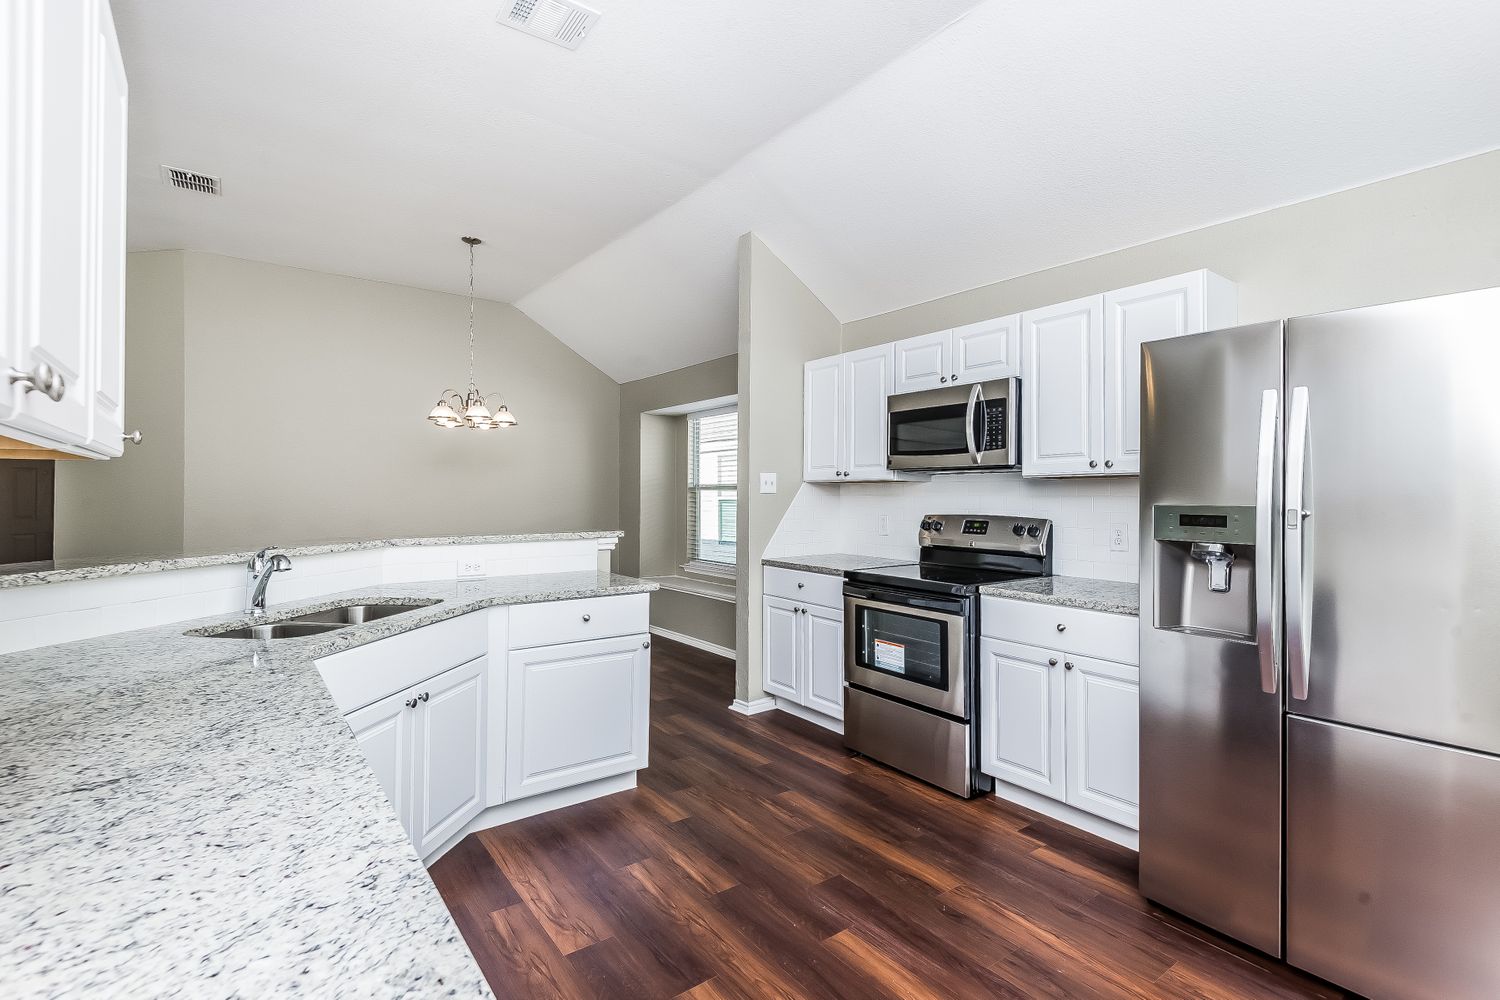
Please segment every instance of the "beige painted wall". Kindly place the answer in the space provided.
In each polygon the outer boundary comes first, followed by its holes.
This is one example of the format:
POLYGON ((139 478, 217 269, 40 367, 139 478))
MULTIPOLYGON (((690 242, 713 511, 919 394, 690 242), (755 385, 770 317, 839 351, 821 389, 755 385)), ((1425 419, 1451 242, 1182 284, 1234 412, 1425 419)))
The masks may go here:
POLYGON ((739 243, 739 431, 740 435, 738 613, 736 681, 736 699, 747 702, 763 698, 761 654, 761 557, 802 481, 802 363, 840 352, 841 327, 837 319, 757 235, 746 233, 739 243), (778 473, 778 493, 762 495, 758 491, 758 476, 765 471, 778 473))
POLYGON ((126 430, 142 429, 143 443, 126 445, 122 457, 106 461, 67 461, 56 463, 55 554, 56 559, 146 556, 181 553, 184 539, 183 471, 184 453, 184 328, 183 305, 184 255, 180 250, 129 254, 126 279, 126 430))
MULTIPOLYGON (((180 253, 180 294, 159 276, 147 277, 141 255, 131 255, 133 287, 148 288, 128 306, 127 372, 132 373, 129 419, 154 445, 182 434, 180 470, 162 470, 160 504, 121 511, 113 529, 154 545, 170 546, 158 519, 181 523, 176 551, 218 551, 336 539, 460 533, 612 528, 618 526, 618 385, 509 304, 478 302, 477 380, 483 389, 500 389, 521 423, 512 431, 479 432, 438 430, 424 420, 439 391, 466 379, 467 300, 460 296, 202 253, 180 253), (140 331, 169 326, 178 314, 183 328, 180 374, 155 363, 156 343, 140 331), (147 419, 147 399, 181 392, 181 411, 147 419)), ((77 533, 63 542, 69 555, 102 555, 97 516, 69 517, 77 533)), ((111 504, 118 492, 111 483, 90 503, 111 504)), ((141 458, 128 452, 121 474, 141 458)))
MULTIPOLYGON (((621 571, 631 575, 673 575, 685 557, 686 483, 686 431, 683 417, 652 415, 649 411, 732 395, 736 392, 737 357, 729 356, 622 385, 619 424, 621 522, 626 533, 618 548, 621 571)), ((734 648, 736 604, 663 589, 652 596, 651 625, 729 648, 734 648)))
POLYGON ((844 325, 842 350, 852 350, 1205 267, 1237 282, 1240 322, 1248 323, 1500 284, 1500 152, 1493 152, 1119 251, 1002 281, 844 325))

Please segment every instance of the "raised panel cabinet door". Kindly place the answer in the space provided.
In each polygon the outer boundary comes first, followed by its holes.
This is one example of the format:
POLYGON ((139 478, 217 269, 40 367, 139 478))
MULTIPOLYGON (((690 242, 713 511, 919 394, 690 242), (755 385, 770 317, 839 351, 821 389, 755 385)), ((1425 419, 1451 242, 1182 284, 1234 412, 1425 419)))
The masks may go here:
POLYGON ((894 392, 900 393, 940 387, 952 381, 953 369, 951 331, 945 330, 900 341, 894 345, 894 392))
POLYGON ((1139 475, 1140 465, 1140 412, 1141 344, 1203 331, 1205 327, 1205 289, 1207 272, 1201 270, 1110 292, 1105 295, 1104 340, 1104 473, 1139 475))
POLYGON ((649 693, 649 636, 644 634, 532 648, 510 653, 506 768, 506 793, 508 801, 646 767, 649 693))
MULTIPOLYGON (((37 16, 44 0, 14 0, 0 7, 0 93, 6 96, 0 100, 0 375, 20 365, 23 344, 22 325, 29 319, 34 290, 32 278, 35 262, 31 239, 35 229, 34 207, 28 194, 36 163, 33 127, 38 86, 39 54, 33 40, 37 16)), ((16 411, 23 390, 0 378, 0 420, 6 420, 16 411)))
POLYGON ((843 466, 843 428, 846 408, 843 398, 843 360, 841 355, 808 362, 804 365, 803 440, 804 480, 810 482, 841 481, 843 466))
POLYGON ((1065 661, 1067 737, 1068 804, 1133 829, 1138 828, 1139 800, 1139 695, 1137 667, 1067 654, 1065 661))
POLYGON ((807 671, 807 691, 805 706, 836 719, 842 719, 844 712, 844 693, 843 617, 841 611, 809 605, 802 615, 807 671))
POLYGON ((418 843, 414 831, 411 795, 412 774, 417 722, 417 709, 407 703, 414 697, 413 692, 402 691, 347 714, 345 719, 414 846, 418 843))
POLYGON ((74 448, 85 444, 89 429, 88 353, 92 340, 95 235, 90 220, 97 174, 91 122, 96 64, 91 54, 98 43, 98 0, 48 0, 44 3, 26 3, 37 45, 31 108, 36 139, 29 166, 30 180, 24 211, 35 213, 33 240, 25 255, 35 257, 32 285, 35 322, 21 324, 15 367, 32 373, 45 364, 63 379, 63 398, 55 401, 40 391, 24 394, 12 419, 16 428, 74 448))
POLYGON ((980 769, 996 778, 1059 800, 1066 799, 1063 658, 1061 653, 987 638, 980 645, 980 769))
POLYGON ((1016 314, 958 327, 951 331, 953 360, 953 371, 958 382, 962 384, 1013 377, 1020 374, 1020 316, 1016 314))
POLYGON ((786 698, 801 703, 804 697, 801 680, 803 671, 799 637, 800 605, 780 598, 765 597, 763 601, 762 643, 763 671, 762 685, 767 693, 786 698))
POLYGON ((886 481, 893 476, 887 466, 889 445, 887 401, 892 389, 894 351, 891 344, 844 354, 844 377, 846 424, 845 439, 847 443, 843 480, 848 481, 886 481))
POLYGON ((1090 475, 1102 472, 1102 386, 1103 296, 1093 296, 1024 313, 1022 317, 1025 362, 1022 385, 1023 473, 1028 476, 1090 475))
POLYGON ((89 357, 92 363, 90 449, 108 456, 121 455, 124 414, 124 316, 127 82, 107 0, 94 0, 99 10, 97 21, 98 42, 93 51, 95 96, 93 128, 97 151, 91 162, 97 172, 92 216, 94 281, 91 305, 89 357))
POLYGON ((482 657, 445 671, 420 685, 417 693, 419 718, 417 749, 414 758, 413 802, 417 852, 424 856, 437 848, 483 809, 485 789, 487 657, 482 657))

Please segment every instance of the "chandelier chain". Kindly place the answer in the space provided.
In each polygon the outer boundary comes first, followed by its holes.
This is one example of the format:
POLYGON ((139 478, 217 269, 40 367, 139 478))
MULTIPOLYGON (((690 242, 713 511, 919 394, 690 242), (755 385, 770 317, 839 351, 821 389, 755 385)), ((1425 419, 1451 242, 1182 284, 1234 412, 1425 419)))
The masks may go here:
POLYGON ((471 242, 468 246, 470 260, 469 275, 469 310, 468 333, 469 359, 469 387, 472 394, 476 389, 476 384, 474 376, 475 356, 475 245, 471 242))

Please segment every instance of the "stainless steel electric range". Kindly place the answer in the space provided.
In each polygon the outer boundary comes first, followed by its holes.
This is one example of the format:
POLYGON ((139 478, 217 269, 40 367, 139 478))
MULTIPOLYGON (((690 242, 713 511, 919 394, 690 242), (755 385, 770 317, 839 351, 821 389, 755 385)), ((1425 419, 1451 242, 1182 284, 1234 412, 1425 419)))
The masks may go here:
POLYGON ((979 630, 979 587, 1015 578, 1052 574, 1052 527, 1051 520, 990 515, 928 515, 920 522, 918 563, 845 573, 845 746, 965 798, 991 788, 993 782, 977 769, 976 667, 979 630))

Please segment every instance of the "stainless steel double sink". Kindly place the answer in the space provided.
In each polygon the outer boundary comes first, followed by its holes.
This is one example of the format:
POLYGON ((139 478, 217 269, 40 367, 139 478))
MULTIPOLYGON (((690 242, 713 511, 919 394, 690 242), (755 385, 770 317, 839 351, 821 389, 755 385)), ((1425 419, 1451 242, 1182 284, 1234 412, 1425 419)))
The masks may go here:
POLYGON ((265 624, 254 624, 218 630, 192 632, 196 636, 216 638, 270 640, 316 635, 374 621, 437 604, 439 599, 400 604, 353 604, 312 612, 265 624))

